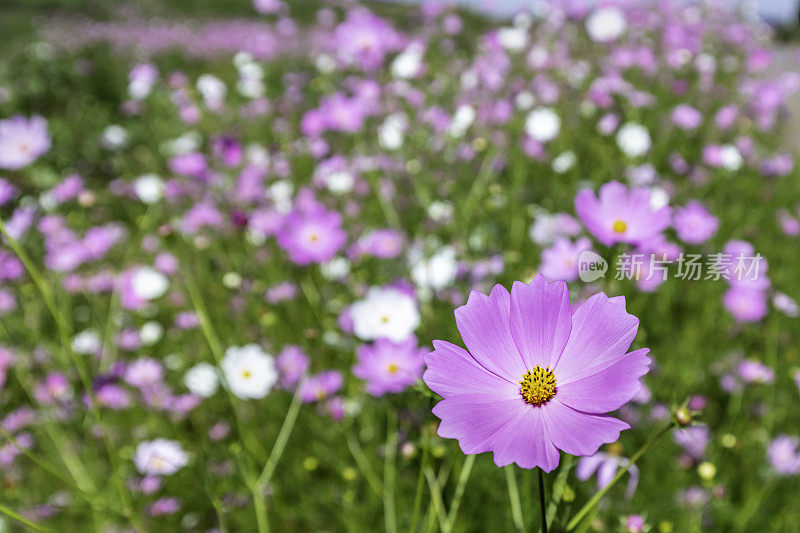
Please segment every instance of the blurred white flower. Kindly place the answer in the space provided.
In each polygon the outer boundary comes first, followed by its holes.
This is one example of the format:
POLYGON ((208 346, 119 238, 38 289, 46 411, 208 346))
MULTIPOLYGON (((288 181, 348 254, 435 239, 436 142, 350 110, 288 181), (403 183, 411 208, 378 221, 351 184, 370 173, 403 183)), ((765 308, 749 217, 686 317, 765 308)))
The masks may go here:
POLYGON ((637 123, 630 122, 623 125, 618 131, 616 136, 616 140, 619 147, 628 157, 637 157, 645 154, 651 148, 651 139, 648 130, 643 126, 637 123))
POLYGON ((217 77, 211 74, 202 74, 198 79, 196 83, 197 89, 201 94, 205 102, 206 106, 210 109, 218 109, 222 104, 227 93, 227 88, 224 82, 217 77))
POLYGON ((211 397, 216 393, 219 383, 219 373, 215 366, 205 362, 201 362, 192 367, 185 373, 183 381, 188 390, 194 395, 202 397, 211 397))
POLYGON ((278 377, 273 358, 259 346, 255 344, 250 344, 242 347, 232 346, 226 350, 221 366, 226 383, 232 394, 242 399, 259 399, 265 397, 270 391, 276 382, 278 377))
POLYGON ((441 248, 438 252, 428 259, 420 258, 413 262, 411 272, 411 276, 416 285, 421 288, 438 290, 450 286, 454 281, 457 275, 458 265, 455 249, 449 245, 441 248))
POLYGON ((743 159, 741 154, 737 147, 731 144, 726 144, 721 147, 720 156, 723 167, 729 170, 734 171, 740 169, 743 163, 743 159))
POLYGON ((345 278, 349 274, 351 266, 349 261, 346 259, 341 257, 337 257, 327 262, 320 265, 320 271, 325 278, 331 280, 337 280, 345 278))
POLYGON ((163 180, 158 176, 154 174, 147 174, 141 176, 134 181, 134 192, 141 201, 147 204, 152 204, 156 203, 162 199, 164 186, 163 180))
POLYGON ((131 279, 131 287, 134 293, 138 298, 148 301, 161 297, 167 291, 169 284, 167 277, 153 268, 144 266, 136 269, 131 279))
POLYGON ((531 111, 528 115, 525 124, 525 132, 532 138, 541 142, 546 142, 555 138, 559 133, 561 124, 561 120, 559 116, 552 108, 546 107, 540 107, 531 111))
POLYGON ((101 138, 101 143, 105 148, 113 150, 121 148, 126 145, 129 137, 126 129, 118 125, 108 125, 103 131, 101 138))
POLYGON ((102 343, 100 336, 94 329, 87 329, 75 335, 72 340, 71 346, 74 352, 81 354, 94 354, 100 350, 102 343))
POLYGON ((141 342, 145 345, 151 345, 156 343, 163 337, 164 329, 160 323, 155 321, 148 321, 140 327, 139 335, 141 342))
POLYGON ((576 154, 572 151, 564 151, 552 161, 552 168, 554 172, 561 174, 565 173, 573 167, 577 161, 576 154))
POLYGON ((388 116, 384 121, 379 128, 378 135, 379 144, 385 149, 390 150, 397 150, 404 144, 404 136, 406 125, 406 119, 402 114, 396 113, 388 116))
POLYGON ((420 321, 420 316, 414 299, 406 293, 392 287, 373 287, 369 291, 365 299, 355 302, 350 309, 355 334, 362 340, 372 340, 380 338, 386 338, 395 342, 399 342, 408 338, 418 326, 420 321))
POLYGON ((624 12, 615 7, 610 6, 596 9, 586 18, 586 28, 589 35, 592 40, 598 42, 609 42, 615 40, 624 33, 627 27, 627 23, 624 12))
POLYGON ((176 441, 165 439, 156 439, 151 441, 142 441, 137 447, 133 460, 136 467, 141 474, 159 476, 172 475, 188 463, 188 456, 180 444, 176 441))
POLYGON ((326 176, 325 181, 326 188, 330 191, 336 194, 342 194, 351 192, 355 183, 355 179, 352 173, 346 170, 332 172, 326 176))
POLYGON ((526 28, 520 27, 506 27, 498 29, 497 38, 500 45, 504 48, 511 51, 519 51, 525 48, 528 42, 528 33, 526 28))
POLYGON ((407 48, 396 57, 392 63, 391 68, 393 76, 397 78, 408 79, 416 77, 422 69, 422 62, 424 51, 423 44, 414 42, 410 44, 407 48))
POLYGON ((789 317, 795 317, 800 316, 800 308, 794 299, 782 292, 776 292, 773 296, 772 301, 774 306, 789 317))
POLYGON ((449 132, 452 137, 462 137, 475 120, 476 116, 476 111, 472 106, 466 105, 462 105, 457 108, 449 128, 449 132))

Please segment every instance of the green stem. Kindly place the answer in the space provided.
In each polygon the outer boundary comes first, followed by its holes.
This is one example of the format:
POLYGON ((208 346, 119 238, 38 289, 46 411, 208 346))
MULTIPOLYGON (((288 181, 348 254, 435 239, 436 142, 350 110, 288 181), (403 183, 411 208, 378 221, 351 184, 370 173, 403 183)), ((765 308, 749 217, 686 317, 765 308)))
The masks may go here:
POLYGON ((395 503, 396 454, 397 446, 397 419, 394 413, 390 412, 388 416, 387 427, 387 438, 385 446, 384 480, 383 483, 383 495, 385 528, 387 533, 396 533, 397 529, 395 503))
POLYGON ((0 513, 4 514, 16 521, 36 531, 40 531, 44 532, 46 531, 51 531, 29 520, 23 516, 2 504, 0 504, 0 513))
POLYGON ((516 479, 515 473, 513 469, 513 465, 509 465, 504 468, 506 476, 506 481, 509 497, 514 525, 518 532, 523 533, 525 530, 521 507, 521 502, 516 479))
MULTIPOLYGON (((222 344, 211 322, 207 309, 199 292, 188 273, 184 273, 183 280, 194 310, 197 315, 201 330, 210 348, 217 366, 221 366, 224 353, 222 344)), ((237 406, 237 401, 228 387, 223 387, 226 392, 240 439, 249 453, 255 458, 261 455, 259 447, 254 436, 246 431, 237 406)))
POLYGON ((578 512, 567 525, 567 531, 573 530, 593 507, 597 505, 600 500, 628 471, 643 454, 675 426, 671 421, 669 424, 660 430, 654 435, 641 447, 637 451, 630 459, 625 467, 620 469, 610 483, 594 495, 578 512))
POLYGON ((546 508, 544 486, 543 472, 541 468, 537 468, 538 476, 539 498, 540 503, 541 525, 541 529, 542 533, 547 533, 548 529, 547 524, 546 508))
POLYGON ((258 479, 258 483, 262 485, 267 485, 271 479, 284 450, 295 424, 301 405, 301 401, 299 393, 300 387, 298 386, 292 399, 292 401, 285 417, 267 461, 258 479))
POLYGON ((421 437, 422 455, 418 474, 414 505, 409 533, 414 533, 417 531, 417 527, 421 510, 424 487, 424 469, 427 465, 429 456, 427 433, 423 427, 423 431, 421 437))
POLYGON ((370 464, 366 455, 357 440, 355 439, 350 431, 345 431, 347 445, 359 469, 367 481, 370 487, 378 496, 382 496, 382 483, 370 464))
POLYGON ((428 483, 431 494, 431 499, 435 514, 438 519, 439 525, 442 533, 450 533, 451 530, 445 514, 440 485, 437 477, 430 466, 424 468, 424 474, 428 483))
POLYGON ((250 485, 256 517, 258 533, 269 533, 269 524, 268 520, 264 494, 263 491, 263 486, 257 481, 250 485))
POLYGON ((63 366, 68 368, 70 359, 72 364, 77 371, 86 393, 90 397, 89 410, 101 430, 103 442, 111 464, 112 477, 116 483, 121 503, 126 515, 137 528, 142 527, 132 511, 129 497, 119 470, 119 465, 116 454, 105 429, 96 399, 89 374, 78 355, 72 350, 70 333, 66 321, 56 305, 48 286, 44 282, 41 274, 30 258, 17 241, 8 233, 3 221, 0 218, 0 232, 6 240, 9 246, 23 264, 42 297, 55 323, 65 351, 70 358, 61 357, 63 366))
POLYGON ((456 518, 463 495, 475 461, 476 455, 473 454, 467 455, 461 470, 457 483, 454 495, 450 505, 450 510, 448 516, 448 522, 450 530, 452 530, 454 526, 456 518))

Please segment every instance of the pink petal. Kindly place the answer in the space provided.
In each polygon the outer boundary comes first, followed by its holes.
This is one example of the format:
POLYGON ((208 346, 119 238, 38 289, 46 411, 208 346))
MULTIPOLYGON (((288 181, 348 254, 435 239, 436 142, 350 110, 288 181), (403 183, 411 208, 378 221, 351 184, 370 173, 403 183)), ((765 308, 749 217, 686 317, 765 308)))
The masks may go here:
POLYGON ((574 455, 593 455, 601 445, 618 441, 620 431, 631 428, 628 424, 612 417, 585 413, 577 411, 555 399, 545 404, 542 410, 547 430, 554 445, 565 452, 574 455))
POLYGON ((550 283, 541 275, 537 275, 530 284, 514 282, 511 294, 511 331, 513 338, 527 368, 532 369, 537 366, 554 368, 570 336, 572 316, 568 288, 564 281, 550 283))
POLYGON ((559 401, 579 411, 590 413, 605 413, 617 409, 632 399, 641 387, 640 378, 648 372, 651 360, 646 355, 650 350, 645 348, 630 353, 594 374, 562 384, 559 380, 557 384, 557 397, 559 401))
POLYGON ((509 397, 519 397, 520 386, 518 382, 513 383, 488 371, 482 366, 464 349, 445 341, 433 340, 434 351, 424 356, 427 369, 422 377, 425 383, 435 392, 445 398, 456 394, 473 393, 503 394, 509 397))
POLYGON ((512 382, 519 382, 527 370, 514 342, 510 327, 510 296, 507 290, 500 285, 496 285, 488 296, 476 291, 472 291, 466 304, 455 310, 456 323, 466 347, 478 363, 489 371, 512 382))
POLYGON ((538 467, 548 473, 559 465, 559 453, 549 437, 541 408, 529 406, 521 418, 507 425, 496 437, 495 442, 499 443, 494 449, 494 460, 495 464, 502 467, 515 462, 519 467, 528 469, 538 467))
POLYGON ((481 453, 494 450, 498 444, 497 435, 503 428, 523 415, 528 406, 520 396, 513 398, 503 398, 493 394, 479 394, 460 394, 446 398, 433 407, 433 414, 442 420, 437 432, 440 437, 457 439, 463 452, 467 454, 481 453))
POLYGON ((610 298, 601 292, 592 296, 575 311, 572 318, 572 330, 568 341, 556 366, 556 375, 559 387, 571 382, 596 373, 623 357, 636 335, 639 322, 636 317, 626 312, 624 296, 610 298))

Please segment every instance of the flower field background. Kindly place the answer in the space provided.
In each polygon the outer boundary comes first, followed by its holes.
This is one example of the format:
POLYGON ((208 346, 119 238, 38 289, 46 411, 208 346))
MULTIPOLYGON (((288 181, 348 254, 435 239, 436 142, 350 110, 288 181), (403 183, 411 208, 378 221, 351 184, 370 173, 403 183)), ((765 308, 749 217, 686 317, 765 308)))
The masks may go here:
POLYGON ((5 530, 128 531, 537 531, 541 523, 538 474, 542 471, 550 531, 797 531, 800 520, 800 327, 800 175, 796 123, 791 122, 800 89, 800 53, 785 43, 776 54, 770 30, 712 3, 613 1, 592 8, 571 0, 508 20, 486 17, 437 2, 418 6, 342 1, 144 1, 121 5, 72 0, 61 2, 11 2, 0 11, 0 161, 0 510, 5 530), (488 407, 475 391, 501 395, 511 381, 513 408, 488 407), (545 416, 543 439, 506 416, 545 416), (568 386, 583 372, 598 380, 577 393, 568 386), (614 358, 613 378, 598 368, 614 358), (508 363, 518 351, 525 368, 508 363))

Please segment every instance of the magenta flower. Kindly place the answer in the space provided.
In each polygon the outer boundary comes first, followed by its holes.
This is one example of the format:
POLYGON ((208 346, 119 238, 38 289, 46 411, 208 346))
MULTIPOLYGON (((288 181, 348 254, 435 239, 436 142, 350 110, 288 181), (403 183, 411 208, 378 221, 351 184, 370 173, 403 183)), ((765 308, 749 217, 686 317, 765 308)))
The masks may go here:
POLYGON ((357 349, 358 362, 352 369, 354 376, 367 381, 366 391, 373 396, 381 396, 387 393, 399 393, 415 382, 421 375, 425 365, 423 355, 426 351, 417 347, 417 339, 413 336, 397 344, 385 338, 377 339, 374 345, 363 345, 357 349))
POLYGON ((665 206, 655 210, 651 205, 651 192, 645 188, 635 188, 631 190, 616 180, 602 185, 598 197, 589 189, 580 190, 575 199, 575 208, 578 215, 589 231, 601 242, 607 246, 620 242, 636 244, 652 239, 670 225, 670 208, 665 206))
POLYGON ((303 380, 299 386, 300 388, 298 393, 303 403, 310 403, 323 400, 336 393, 343 386, 343 378, 341 373, 336 370, 327 370, 311 376, 303 380))
POLYGON ((49 150, 51 145, 51 140, 48 133, 46 120, 40 116, 33 116, 29 120, 20 115, 4 120, 0 120, 0 168, 10 170, 16 170, 27 166, 49 150))
POLYGON ((788 476, 800 473, 800 440, 797 436, 779 435, 770 444, 767 451, 768 458, 773 468, 778 475, 788 476))
POLYGON ((718 227, 718 220, 698 201, 694 200, 687 203, 685 207, 676 210, 674 216, 674 227, 680 239, 686 243, 695 244, 703 243, 713 236, 718 227))
POLYGON ((573 243, 568 238, 562 237, 558 237, 552 246, 543 250, 541 254, 541 261, 540 272, 546 277, 551 280, 563 280, 569 282, 576 280, 578 277, 578 261, 581 253, 591 249, 591 244, 588 238, 581 238, 573 243))
POLYGON ((292 262, 301 265, 307 265, 311 263, 321 263, 333 258, 346 241, 346 234, 342 227, 342 219, 340 213, 319 207, 308 210, 295 210, 284 218, 283 226, 278 234, 277 239, 279 246, 287 252, 292 262))
POLYGON ((572 312, 566 282, 549 283, 539 274, 530 284, 515 282, 510 292, 500 285, 495 286, 488 296, 473 290, 466 305, 455 310, 456 324, 469 351, 444 341, 434 341, 435 350, 424 358, 428 367, 423 378, 430 388, 444 398, 432 410, 442 421, 437 432, 441 437, 456 438, 465 454, 493 451, 495 463, 500 467, 516 462, 522 468, 539 467, 549 472, 559 464, 559 450, 575 455, 592 455, 602 444, 616 441, 621 431, 631 426, 606 414, 630 401, 640 389, 640 377, 649 372, 648 348, 626 353, 638 330, 638 318, 626 313, 624 297, 609 298, 603 293, 595 294, 572 312))

